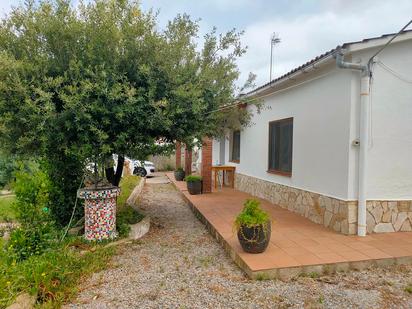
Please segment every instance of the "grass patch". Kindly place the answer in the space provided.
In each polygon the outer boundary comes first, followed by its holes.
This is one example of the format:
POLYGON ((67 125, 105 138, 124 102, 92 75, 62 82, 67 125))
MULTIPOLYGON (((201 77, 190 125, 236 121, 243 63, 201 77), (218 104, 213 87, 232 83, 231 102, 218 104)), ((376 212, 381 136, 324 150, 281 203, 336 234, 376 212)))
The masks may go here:
POLYGON ((117 203, 117 209, 116 228, 118 232, 120 237, 127 237, 130 231, 130 225, 135 224, 141 221, 145 217, 131 206, 126 204, 128 198, 134 189, 142 179, 138 176, 130 175, 122 178, 120 184, 121 192, 118 198, 117 203))
MULTIPOLYGON (((114 247, 108 248, 103 248, 99 246, 92 252, 88 252, 80 255, 79 244, 83 242, 78 238, 72 238, 57 247, 47 251, 41 255, 31 257, 26 260, 17 263, 6 256, 6 252, 4 249, 0 254, 0 300, 0 307, 5 307, 11 304, 20 293, 26 292, 37 297, 37 305, 44 308, 58 308, 64 303, 72 299, 77 293, 77 286, 86 277, 92 273, 102 270, 106 267, 115 251, 114 247)), ((84 244, 83 249, 89 245, 84 244)))
POLYGON ((123 209, 122 208, 126 207, 126 202, 128 198, 134 189, 140 182, 142 180, 141 177, 133 175, 123 176, 120 182, 121 193, 120 194, 117 200, 117 208, 119 211, 123 209))
POLYGON ((15 200, 15 196, 0 196, 0 222, 10 222, 14 220, 15 220, 15 216, 14 212, 12 208, 12 204, 15 200))

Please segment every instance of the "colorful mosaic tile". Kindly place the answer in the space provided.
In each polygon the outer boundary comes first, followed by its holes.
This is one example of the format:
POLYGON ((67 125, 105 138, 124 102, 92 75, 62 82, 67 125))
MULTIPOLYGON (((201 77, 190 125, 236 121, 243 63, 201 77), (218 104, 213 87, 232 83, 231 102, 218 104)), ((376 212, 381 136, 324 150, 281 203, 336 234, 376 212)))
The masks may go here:
POLYGON ((96 241, 108 239, 112 239, 117 237, 116 226, 116 211, 117 197, 120 193, 120 188, 114 187, 113 188, 90 190, 92 189, 82 189, 78 191, 78 197, 84 199, 85 199, 84 208, 85 206, 85 239, 91 241, 96 241))

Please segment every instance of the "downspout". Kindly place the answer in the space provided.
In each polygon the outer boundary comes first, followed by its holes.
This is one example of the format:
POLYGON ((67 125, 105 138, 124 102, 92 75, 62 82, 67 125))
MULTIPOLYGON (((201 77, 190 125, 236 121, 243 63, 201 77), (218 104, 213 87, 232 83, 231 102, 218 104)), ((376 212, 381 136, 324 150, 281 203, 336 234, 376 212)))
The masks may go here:
POLYGON ((356 70, 360 71, 361 75, 360 98, 360 131, 359 160, 358 179, 359 177, 358 190, 358 228, 357 230, 358 236, 366 236, 366 201, 367 179, 366 180, 367 172, 367 155, 369 140, 368 127, 369 111, 368 104, 369 100, 370 78, 370 71, 366 65, 347 62, 344 61, 344 55, 341 49, 338 49, 335 55, 337 68, 356 70))

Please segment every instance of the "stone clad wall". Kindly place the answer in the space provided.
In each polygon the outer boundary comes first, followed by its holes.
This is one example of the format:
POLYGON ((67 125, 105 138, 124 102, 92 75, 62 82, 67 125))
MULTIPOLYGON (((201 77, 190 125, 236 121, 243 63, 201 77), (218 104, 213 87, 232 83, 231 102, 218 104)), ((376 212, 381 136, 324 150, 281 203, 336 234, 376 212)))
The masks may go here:
POLYGON ((367 201, 367 232, 370 233, 394 232, 397 231, 412 231, 412 201, 367 201))
MULTIPOLYGON (((310 192, 263 180, 242 174, 236 173, 235 184, 235 188, 271 202, 305 217, 316 223, 321 224, 340 233, 353 235, 357 233, 357 201, 346 201, 310 192)), ((402 231, 412 231, 412 201, 367 201, 367 233, 376 233, 402 231)))
POLYGON ((349 202, 318 194, 267 181, 237 173, 235 180, 235 188, 271 202, 305 217, 316 223, 321 224, 334 230, 346 234, 356 234, 357 220, 357 202, 349 202))

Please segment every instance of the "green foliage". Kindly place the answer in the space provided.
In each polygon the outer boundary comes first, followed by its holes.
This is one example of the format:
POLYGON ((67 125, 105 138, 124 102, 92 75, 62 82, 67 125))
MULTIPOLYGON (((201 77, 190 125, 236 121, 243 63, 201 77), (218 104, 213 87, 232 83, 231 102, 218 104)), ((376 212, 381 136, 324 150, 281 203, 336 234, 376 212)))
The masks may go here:
POLYGON ((178 167, 175 171, 179 172, 183 172, 185 170, 181 167, 178 167))
MULTIPOLYGON (((70 1, 42 0, 30 1, 12 10, 0 23, 0 147, 13 153, 40 157, 44 160, 45 170, 52 182, 50 192, 51 214, 58 225, 67 225, 85 166, 89 161, 104 166, 113 153, 143 159, 149 154, 171 152, 173 141, 178 140, 191 146, 195 137, 200 141, 205 136, 216 136, 228 129, 246 125, 250 120, 250 109, 226 107, 234 101, 239 90, 235 85, 239 73, 236 62, 246 52, 240 41, 242 33, 234 30, 218 35, 215 29, 205 35, 203 46, 197 46, 196 42, 200 32, 198 22, 192 20, 186 15, 179 15, 162 30, 158 27, 155 14, 142 12, 137 1, 96 0, 86 4, 71 5, 70 1)), ((80 208, 75 219, 80 215, 80 208)))
MULTIPOLYGON (((50 190, 49 194, 50 206, 50 215, 58 226, 63 226, 67 225, 70 219, 76 199, 77 191, 82 181, 84 173, 84 165, 80 157, 73 154, 66 154, 50 147, 47 151, 42 167, 47 174, 50 180, 50 190)), ((74 217, 74 221, 80 220, 84 213, 82 205, 83 201, 78 199, 78 203, 74 217)))
POLYGON ((116 225, 117 233, 118 231, 120 237, 127 237, 129 233, 131 228, 130 227, 131 224, 135 224, 141 221, 144 217, 144 216, 131 206, 126 206, 119 211, 118 210, 116 221, 116 225))
POLYGON ((49 249, 55 244, 54 242, 56 234, 54 228, 49 224, 42 224, 35 228, 25 228, 27 229, 18 228, 12 231, 10 237, 8 244, 8 253, 10 257, 18 261, 24 260, 34 255, 38 255, 44 252, 49 249))
POLYGON ((75 248, 87 249, 87 245, 76 239, 72 239, 48 251, 41 255, 32 256, 21 262, 17 262, 8 256, 6 251, 0 251, 0 296, 0 307, 5 307, 11 304, 16 296, 23 292, 27 292, 37 297, 37 302, 46 306, 56 308, 74 297, 80 280, 90 274, 105 268, 114 252, 114 248, 109 248, 105 249, 97 247, 97 250, 81 255, 75 248))
POLYGON ((185 181, 188 182, 198 182, 202 180, 202 177, 197 175, 189 175, 185 177, 185 181))
MULTIPOLYGON (((13 9, 0 25, 0 142, 11 151, 43 155, 45 151, 51 149, 60 154, 79 156, 79 160, 89 160, 104 162, 105 158, 113 153, 142 157, 159 150, 155 143, 159 138, 166 143, 176 140, 192 143, 194 137, 217 134, 222 125, 229 126, 229 112, 215 113, 213 111, 234 101, 236 90, 235 82, 239 74, 236 62, 246 51, 240 42, 242 33, 235 30, 219 35, 213 30, 204 37, 203 47, 198 47, 195 42, 199 34, 199 24, 185 15, 179 15, 162 30, 158 30, 156 16, 151 12, 143 14, 138 3, 134 1, 97 0, 87 4, 71 5, 69 1, 51 1, 41 0, 13 9)), ((233 108, 231 113, 242 117, 235 124, 245 123, 244 119, 248 119, 246 109, 233 108)))
POLYGON ((4 154, 1 150, 0 153, 0 189, 7 185, 12 181, 13 177, 13 172, 16 166, 16 162, 14 156, 4 154))
POLYGON ((126 202, 133 190, 142 180, 139 176, 130 175, 122 178, 120 185, 121 191, 120 195, 117 200, 117 205, 116 228, 118 233, 120 237, 125 237, 129 235, 130 229, 130 224, 134 224, 140 222, 144 216, 132 207, 126 204, 126 202))
POLYGON ((46 173, 45 173, 36 166, 32 166, 30 170, 22 168, 16 172, 16 179, 13 185, 13 190, 16 196, 16 200, 14 207, 17 219, 23 228, 34 228, 50 221, 49 212, 49 208, 50 204, 49 199, 49 195, 51 183, 46 173))
POLYGON ((16 179, 13 185, 13 188, 16 195, 16 200, 13 206, 16 217, 21 227, 12 231, 8 245, 8 254, 18 261, 23 260, 33 255, 39 255, 52 246, 56 235, 49 213, 49 202, 50 182, 46 174, 37 167, 33 166, 31 170, 27 170, 23 168, 16 172, 16 179))
POLYGON ((122 208, 126 207, 126 202, 128 198, 134 189, 142 180, 142 178, 138 176, 134 175, 127 175, 122 178, 120 182, 120 186, 121 190, 120 194, 117 199, 117 210, 121 210, 122 208))
POLYGON ((260 201, 256 199, 249 199, 244 203, 244 207, 241 213, 236 217, 234 225, 235 229, 239 230, 240 226, 244 226, 251 227, 261 225, 265 226, 269 222, 270 218, 267 212, 263 211, 260 207, 260 201))
POLYGON ((15 196, 5 196, 1 197, 0 195, 0 222, 9 222, 14 221, 15 217, 15 214, 12 206, 15 200, 15 196))

